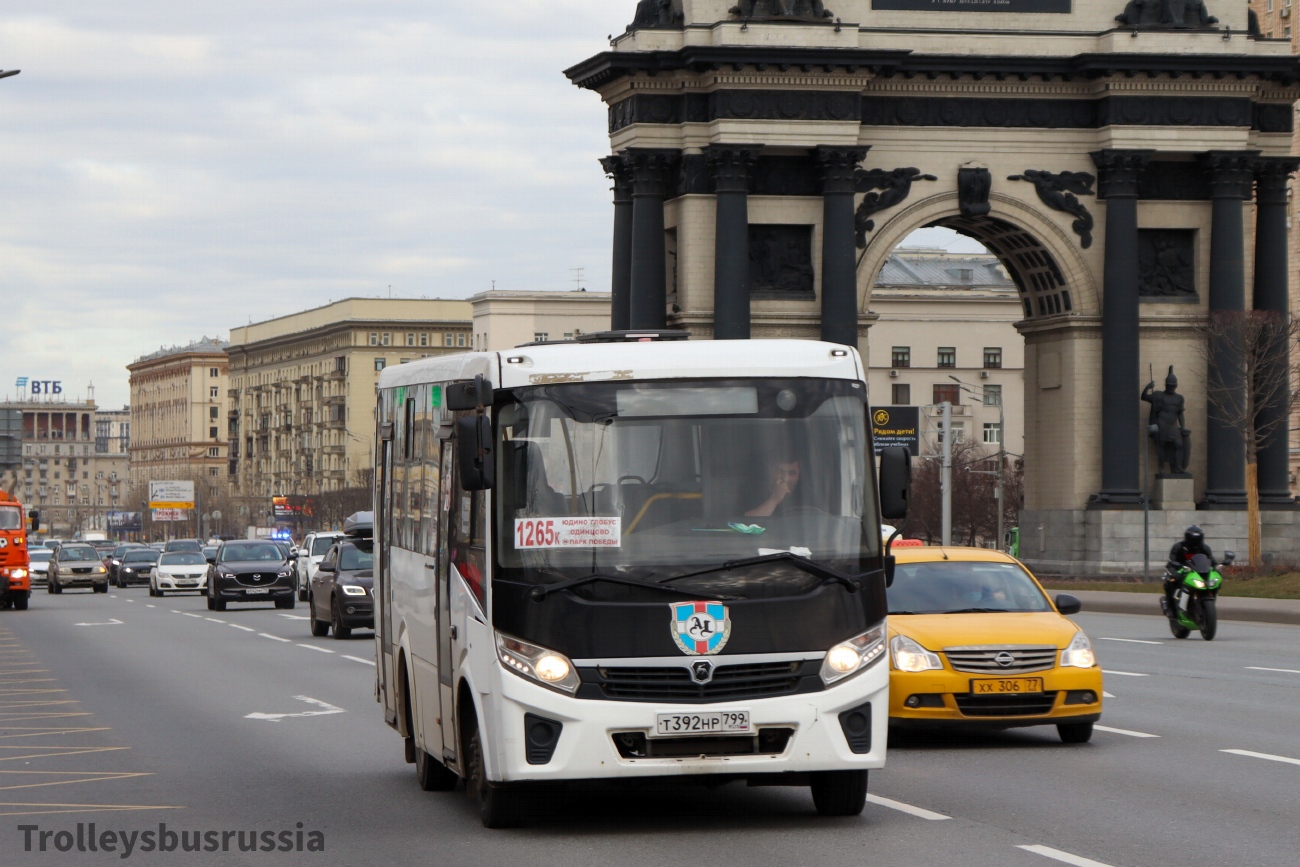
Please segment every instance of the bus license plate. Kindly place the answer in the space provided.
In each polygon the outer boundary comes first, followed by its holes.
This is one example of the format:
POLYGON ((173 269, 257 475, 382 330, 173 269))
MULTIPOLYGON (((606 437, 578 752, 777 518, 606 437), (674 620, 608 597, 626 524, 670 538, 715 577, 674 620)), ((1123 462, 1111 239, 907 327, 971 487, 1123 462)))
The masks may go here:
POLYGON ((245 590, 246 595, 269 594, 269 588, 251 588, 245 590))
POLYGON ((712 711, 700 713, 664 713, 657 714, 655 736, 673 736, 697 734, 752 734, 749 711, 712 711))
POLYGON ((971 680, 971 694, 975 696, 987 695, 1026 694, 1042 693, 1044 690, 1043 677, 1031 677, 1029 678, 976 679, 971 680))

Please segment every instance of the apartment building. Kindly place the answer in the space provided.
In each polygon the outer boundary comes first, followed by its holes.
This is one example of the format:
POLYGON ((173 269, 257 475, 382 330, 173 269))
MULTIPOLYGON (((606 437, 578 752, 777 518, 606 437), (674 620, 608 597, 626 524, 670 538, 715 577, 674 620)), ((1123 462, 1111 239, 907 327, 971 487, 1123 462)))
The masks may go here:
POLYGON ((467 351, 472 347, 471 304, 461 300, 350 298, 306 311, 232 329, 229 350, 230 365, 227 423, 230 451, 226 470, 235 496, 254 522, 269 509, 271 496, 311 495, 367 482, 373 461, 375 386, 383 368, 435 355, 467 351))
POLYGON ((574 339, 582 334, 610 330, 611 292, 569 291, 493 291, 477 294, 469 299, 473 312, 473 344, 476 349, 485 350, 509 349, 530 342, 574 339))

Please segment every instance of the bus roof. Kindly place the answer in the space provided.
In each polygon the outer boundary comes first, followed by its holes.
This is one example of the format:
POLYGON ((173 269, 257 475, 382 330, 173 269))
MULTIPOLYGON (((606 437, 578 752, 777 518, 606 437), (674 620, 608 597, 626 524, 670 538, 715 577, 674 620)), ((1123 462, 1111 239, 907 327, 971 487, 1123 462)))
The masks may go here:
POLYGON ((379 388, 386 388, 471 378, 480 373, 502 388, 563 382, 708 378, 798 377, 862 380, 864 374, 859 354, 853 348, 817 341, 783 339, 779 340, 695 341, 659 341, 639 343, 561 343, 527 346, 505 351, 469 353, 425 359, 385 369, 380 375, 379 388))

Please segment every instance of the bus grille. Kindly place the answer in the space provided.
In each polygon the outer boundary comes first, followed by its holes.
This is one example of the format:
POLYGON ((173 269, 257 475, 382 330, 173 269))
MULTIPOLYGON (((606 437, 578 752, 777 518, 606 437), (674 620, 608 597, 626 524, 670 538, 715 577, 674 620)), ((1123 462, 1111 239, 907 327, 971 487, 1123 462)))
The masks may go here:
POLYGON ((688 668, 675 666, 655 667, 601 667, 584 670, 585 679, 598 689, 600 694, 587 696, 629 701, 706 702, 776 696, 812 691, 815 687, 807 682, 809 677, 819 685, 816 660, 809 671, 802 670, 809 664, 803 661, 792 661, 718 666, 714 671, 710 683, 695 683, 688 668))
POLYGON ((953 670, 966 673, 991 674, 1023 673, 1050 669, 1055 666, 1057 650, 1055 646, 985 646, 981 647, 950 647, 943 650, 953 670), (1005 653, 1011 660, 1007 665, 998 661, 1005 653))
POLYGON ((1055 703, 1056 691, 1030 694, 1012 695, 980 696, 976 697, 969 694, 958 694, 953 697, 960 711, 964 716, 978 717, 1029 716, 1048 714, 1055 703))

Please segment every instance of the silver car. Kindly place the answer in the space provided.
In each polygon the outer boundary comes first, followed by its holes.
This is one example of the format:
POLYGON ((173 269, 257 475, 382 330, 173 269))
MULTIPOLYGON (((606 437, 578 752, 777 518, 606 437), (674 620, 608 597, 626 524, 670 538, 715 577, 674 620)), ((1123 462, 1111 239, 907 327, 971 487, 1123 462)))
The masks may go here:
POLYGON ((97 593, 106 593, 108 589, 108 575, 99 553, 92 545, 84 543, 66 543, 61 545, 49 562, 47 591, 51 594, 61 594, 65 588, 85 587, 97 593))

